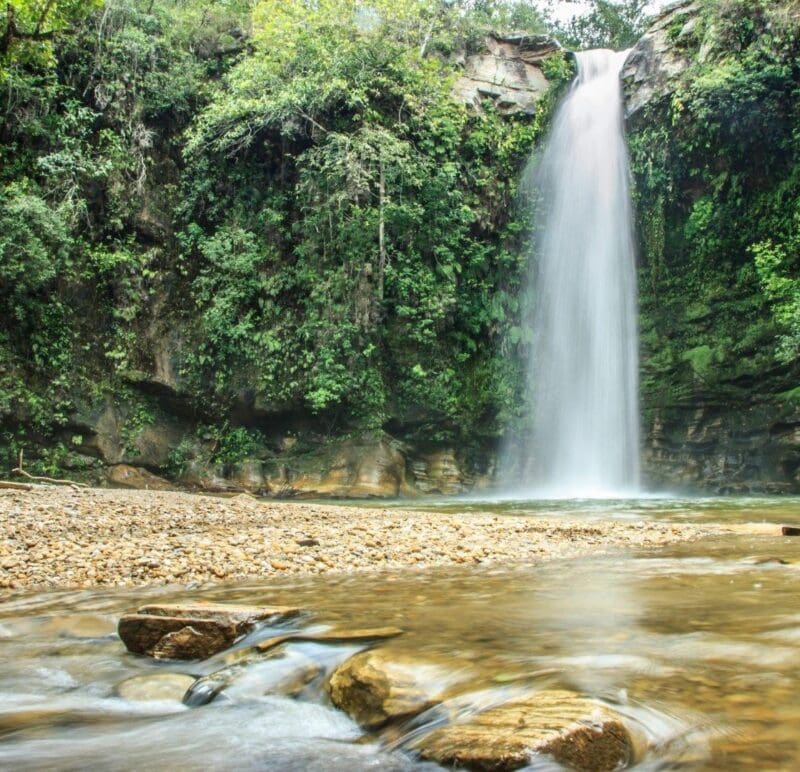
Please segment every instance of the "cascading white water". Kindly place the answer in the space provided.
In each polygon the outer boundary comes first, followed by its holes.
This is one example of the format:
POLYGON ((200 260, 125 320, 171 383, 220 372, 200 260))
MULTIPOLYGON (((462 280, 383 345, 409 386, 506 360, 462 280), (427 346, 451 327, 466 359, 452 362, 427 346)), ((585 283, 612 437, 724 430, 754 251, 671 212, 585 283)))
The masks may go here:
POLYGON ((624 135, 620 72, 627 53, 599 50, 577 53, 578 77, 560 108, 540 160, 534 165, 533 180, 541 204, 537 258, 531 268, 531 285, 534 352, 530 362, 528 390, 533 424, 521 455, 528 460, 522 482, 526 494, 542 497, 595 497, 634 494, 639 484, 638 359, 636 282, 628 158, 624 135))

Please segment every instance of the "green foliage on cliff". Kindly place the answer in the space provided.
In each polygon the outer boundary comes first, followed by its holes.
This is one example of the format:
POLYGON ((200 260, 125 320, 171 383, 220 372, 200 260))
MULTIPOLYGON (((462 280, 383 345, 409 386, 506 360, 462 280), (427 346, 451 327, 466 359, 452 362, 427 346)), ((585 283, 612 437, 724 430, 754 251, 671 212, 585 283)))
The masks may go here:
POLYGON ((545 65, 556 86, 534 118, 504 119, 491 108, 471 113, 451 95, 460 52, 474 49, 489 25, 506 24, 542 31, 542 18, 514 3, 443 3, 436 0, 378 0, 362 6, 343 0, 309 3, 298 0, 225 1, 122 0, 112 3, 76 2, 39 5, 18 0, 0 16, 4 36, 0 82, 0 419, 6 449, 80 435, 76 416, 103 391, 166 389, 196 421, 237 431, 235 423, 311 414, 327 431, 342 432, 392 426, 408 437, 463 439, 497 433, 504 411, 511 410, 518 376, 504 354, 520 339, 514 332, 525 222, 513 206, 517 173, 547 119, 558 89, 572 74, 560 56, 545 65), (168 383, 153 385, 155 362, 167 363, 168 383))
MULTIPOLYGON (((648 114, 638 117, 630 137, 643 251, 642 282, 645 401, 652 405, 672 405, 691 400, 725 401, 732 398, 747 400, 785 391, 796 383, 800 336, 800 287, 798 253, 800 242, 800 147, 798 99, 800 92, 800 21, 789 3, 714 0, 706 5, 691 34, 676 42, 692 63, 670 98, 648 108, 648 114)), ((687 18, 677 17, 675 30, 683 29, 687 18)))

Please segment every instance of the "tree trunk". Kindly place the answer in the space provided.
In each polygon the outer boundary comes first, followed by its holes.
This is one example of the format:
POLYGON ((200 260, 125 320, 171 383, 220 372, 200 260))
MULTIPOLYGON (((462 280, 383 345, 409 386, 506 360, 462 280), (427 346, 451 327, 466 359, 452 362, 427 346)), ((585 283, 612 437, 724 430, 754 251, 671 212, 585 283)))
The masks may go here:
POLYGON ((379 316, 382 315, 382 308, 384 297, 384 276, 387 263, 387 256, 385 240, 385 212, 386 198, 385 173, 383 159, 380 163, 379 186, 379 260, 377 281, 378 299, 380 306, 379 316))

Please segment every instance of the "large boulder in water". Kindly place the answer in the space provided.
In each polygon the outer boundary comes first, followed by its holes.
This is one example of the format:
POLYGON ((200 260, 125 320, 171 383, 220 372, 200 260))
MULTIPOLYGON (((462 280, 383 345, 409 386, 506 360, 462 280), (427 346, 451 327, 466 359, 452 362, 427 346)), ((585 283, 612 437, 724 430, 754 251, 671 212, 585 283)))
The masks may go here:
POLYGON ((197 604, 193 605, 150 605, 140 608, 137 613, 124 615, 118 625, 118 634, 129 651, 161 659, 204 659, 229 647, 239 639, 254 629, 257 623, 283 619, 300 613, 298 609, 286 607, 256 608, 229 606, 218 604, 197 604))
POLYGON ((414 663, 404 663, 391 658, 379 651, 368 651, 350 658, 334 672, 329 681, 327 688, 333 704, 346 712, 357 722, 368 729, 378 728, 392 721, 417 715, 438 702, 430 687, 430 679, 420 677, 425 667, 414 663))
POLYGON ((434 731, 420 740, 416 747, 422 757, 448 767, 456 767, 482 771, 503 772, 529 766, 539 757, 550 757, 568 768, 593 772, 605 772, 622 768, 632 760, 634 749, 632 737, 619 716, 608 707, 566 691, 553 690, 515 700, 434 731))

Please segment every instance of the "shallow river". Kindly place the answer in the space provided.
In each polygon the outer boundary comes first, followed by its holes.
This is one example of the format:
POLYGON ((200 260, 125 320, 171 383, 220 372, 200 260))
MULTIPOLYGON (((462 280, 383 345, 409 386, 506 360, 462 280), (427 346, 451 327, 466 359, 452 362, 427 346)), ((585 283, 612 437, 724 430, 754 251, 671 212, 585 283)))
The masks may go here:
MULTIPOLYGON (((306 628, 399 626, 406 634, 381 646, 420 662, 420 672, 435 680, 445 695, 468 710, 539 689, 566 688, 609 702, 647 742, 636 769, 800 770, 800 537, 737 536, 674 547, 659 553, 551 562, 532 567, 502 567, 318 577, 249 585, 12 594, 0 606, 0 767, 34 769, 177 769, 382 770, 430 769, 404 750, 403 731, 390 738, 369 736, 327 703, 322 685, 326 674, 357 648, 309 643, 289 644, 281 656, 253 670, 210 704, 190 709, 176 701, 131 702, 116 696, 115 686, 132 675, 158 671, 205 675, 225 665, 223 654, 202 663, 158 663, 126 653, 114 632, 119 615, 147 601, 205 600, 260 605, 299 605, 311 613, 294 625, 306 628), (267 693, 299 659, 317 662, 322 672, 291 697, 267 693)), ((446 508, 551 515, 555 512, 590 517, 643 517, 685 521, 800 522, 799 501, 755 499, 581 503, 442 503, 446 508)), ((424 729, 425 718, 403 730, 414 734, 424 729)), ((245 643, 274 634, 262 628, 245 643)))

